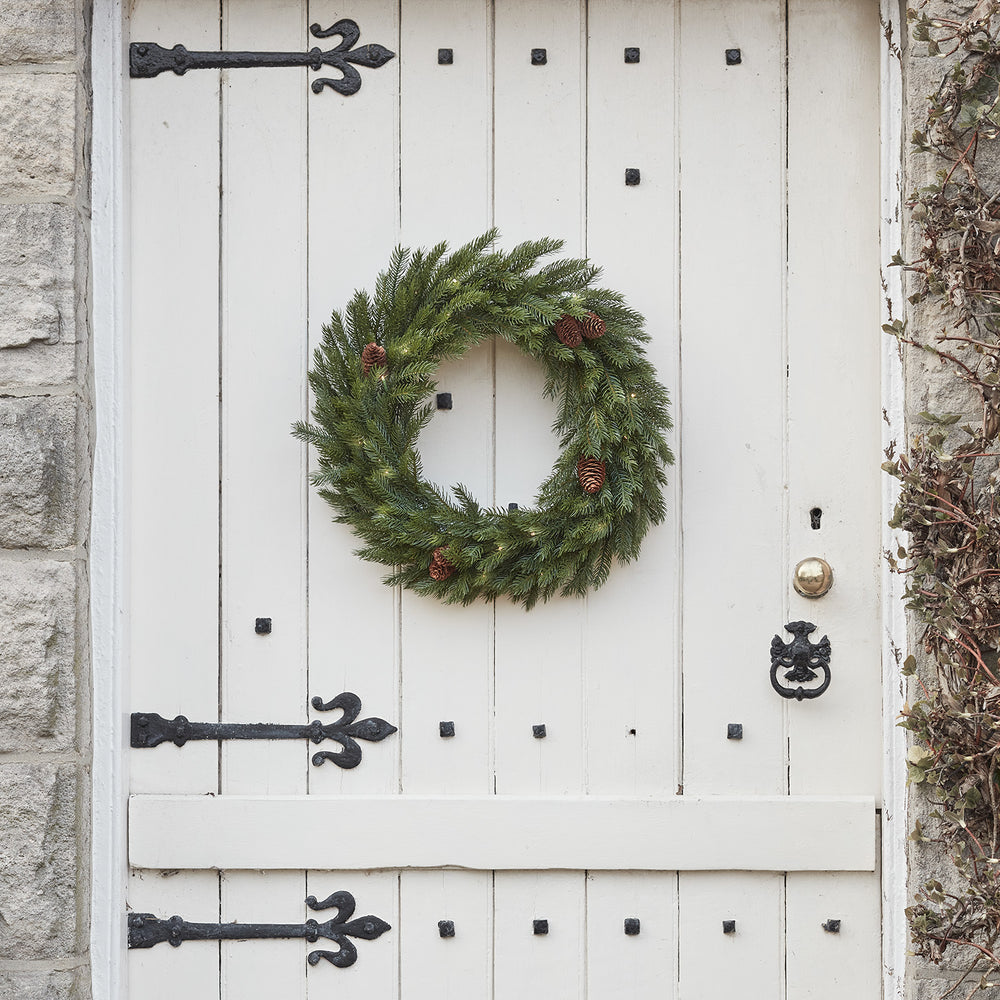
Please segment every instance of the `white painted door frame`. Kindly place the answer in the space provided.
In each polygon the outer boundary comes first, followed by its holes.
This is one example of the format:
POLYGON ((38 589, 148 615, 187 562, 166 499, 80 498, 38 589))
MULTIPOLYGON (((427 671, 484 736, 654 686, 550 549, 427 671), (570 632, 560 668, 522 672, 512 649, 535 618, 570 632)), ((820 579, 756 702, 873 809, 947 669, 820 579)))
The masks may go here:
MULTIPOLYGON (((122 598, 125 591, 123 462, 126 442, 127 356, 128 248, 126 244, 128 123, 125 116, 127 77, 127 13, 121 0, 93 0, 92 41, 93 130, 92 144, 91 315, 95 428, 90 555, 93 746, 91 889, 91 958, 93 1000, 125 1000, 129 992, 125 978, 125 891, 127 875, 126 754, 129 728, 126 714, 125 623, 122 598)), ((894 724, 904 698, 897 657, 905 647, 906 634, 899 579, 883 567, 883 718, 884 748, 882 832, 883 934, 883 992, 886 1000, 902 1000, 907 937, 904 910, 906 899, 906 801, 903 733, 894 724)), ((902 297, 898 270, 887 267, 890 257, 901 244, 902 89, 900 63, 887 44, 881 44, 881 256, 885 289, 883 320, 901 313, 902 297)), ((882 352, 882 403, 887 419, 882 429, 885 442, 903 437, 903 387, 901 370, 893 342, 885 337, 882 352)), ((893 0, 879 0, 882 25, 888 39, 900 38, 898 9, 893 0)), ((884 478, 882 523, 887 522, 895 502, 894 481, 884 478)), ((883 548, 895 548, 888 527, 883 528, 883 548)))

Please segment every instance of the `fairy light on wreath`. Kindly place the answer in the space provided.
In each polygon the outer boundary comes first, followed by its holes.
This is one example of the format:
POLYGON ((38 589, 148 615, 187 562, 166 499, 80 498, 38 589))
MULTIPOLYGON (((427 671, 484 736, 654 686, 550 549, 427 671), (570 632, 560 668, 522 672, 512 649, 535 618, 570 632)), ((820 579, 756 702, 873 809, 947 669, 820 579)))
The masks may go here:
POLYGON ((444 242, 429 250, 396 249, 388 268, 378 275, 373 294, 357 291, 343 312, 334 312, 308 375, 315 399, 311 423, 296 423, 294 434, 317 448, 318 465, 311 477, 320 494, 364 542, 357 555, 390 568, 384 582, 455 603, 506 596, 528 608, 555 595, 581 595, 605 582, 615 561, 633 561, 649 528, 665 517, 666 467, 674 461, 664 435, 671 426, 668 397, 644 351, 643 321, 618 292, 592 287, 600 271, 583 259, 540 260, 562 249, 562 243, 549 239, 526 242, 507 252, 496 250, 497 232, 492 230, 449 255, 444 242), (560 454, 530 509, 483 508, 462 484, 452 487, 453 498, 423 477, 417 437, 434 412, 435 374, 439 364, 492 337, 502 337, 544 366, 547 393, 556 399, 560 454))

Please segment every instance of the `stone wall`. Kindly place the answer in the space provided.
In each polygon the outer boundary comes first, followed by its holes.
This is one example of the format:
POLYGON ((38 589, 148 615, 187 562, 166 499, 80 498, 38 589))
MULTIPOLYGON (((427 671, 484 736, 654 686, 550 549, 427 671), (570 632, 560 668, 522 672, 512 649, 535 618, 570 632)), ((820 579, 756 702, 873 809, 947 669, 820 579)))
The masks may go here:
POLYGON ((89 180, 86 168, 88 88, 86 14, 79 0, 0 0, 0 997, 12 1000, 82 1000, 89 995, 88 942, 89 773, 88 658, 85 561, 89 482, 87 372, 87 228, 89 180))
MULTIPOLYGON (((926 122, 928 96, 936 93, 954 60, 928 55, 926 43, 903 40, 904 119, 903 124, 904 194, 932 183, 942 163, 931 155, 919 152, 909 144, 909 137, 926 122)), ((912 436, 929 426, 919 415, 922 411, 964 413, 971 423, 982 419, 982 401, 954 376, 954 371, 929 354, 911 348, 904 351, 907 429, 912 436)), ((919 958, 911 958, 907 971, 906 1000, 939 1000, 969 968, 971 957, 966 948, 949 951, 939 967, 919 958)), ((911 844, 909 848, 909 894, 911 898, 929 878, 939 879, 947 887, 962 890, 950 877, 953 867, 946 853, 934 844, 911 844)), ((932 341, 935 334, 948 324, 951 316, 936 296, 917 304, 907 304, 905 317, 909 333, 922 342, 932 341)), ((921 9, 931 17, 966 18, 976 5, 975 0, 929 0, 921 9)), ((978 174, 996 187, 1000 186, 1000 153, 983 142, 976 161, 978 174)), ((931 809, 923 788, 911 789, 909 800, 910 827, 918 820, 930 830, 935 822, 927 817, 931 809)), ((910 621, 910 650, 917 655, 921 673, 928 683, 933 683, 934 666, 922 652, 919 624, 910 621)), ((917 259, 922 235, 912 222, 904 227, 904 259, 917 259)), ((976 974, 950 996, 964 997, 970 994, 979 978, 976 974)), ((904 275, 904 295, 917 291, 917 281, 904 275)), ((910 701, 922 697, 916 681, 911 682, 910 701)), ((994 996, 992 990, 981 996, 994 996)))

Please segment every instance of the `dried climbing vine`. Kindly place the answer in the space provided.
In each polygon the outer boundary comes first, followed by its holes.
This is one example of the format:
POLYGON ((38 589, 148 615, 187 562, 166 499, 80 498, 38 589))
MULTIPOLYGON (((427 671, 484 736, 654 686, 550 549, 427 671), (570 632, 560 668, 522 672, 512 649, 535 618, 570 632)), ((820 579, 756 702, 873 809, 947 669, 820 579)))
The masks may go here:
POLYGON ((910 655, 903 672, 915 676, 921 696, 905 710, 902 725, 913 734, 908 756, 909 781, 925 790, 932 805, 928 824, 917 823, 910 839, 938 845, 955 867, 926 882, 907 911, 915 954, 938 964, 947 954, 963 963, 964 971, 943 996, 971 986, 968 996, 1000 985, 1000 508, 1000 151, 1000 2, 925 2, 907 12, 914 40, 944 62, 941 86, 928 100, 926 121, 911 137, 917 152, 930 158, 936 170, 934 182, 913 192, 908 201, 916 250, 910 260, 896 259, 912 277, 910 301, 930 335, 918 337, 899 319, 884 327, 902 343, 929 353, 953 378, 964 412, 921 413, 924 425, 900 455, 890 449, 884 469, 900 481, 900 497, 891 526, 909 533, 908 545, 889 555, 893 568, 907 577, 906 602, 921 627, 926 670, 910 655))

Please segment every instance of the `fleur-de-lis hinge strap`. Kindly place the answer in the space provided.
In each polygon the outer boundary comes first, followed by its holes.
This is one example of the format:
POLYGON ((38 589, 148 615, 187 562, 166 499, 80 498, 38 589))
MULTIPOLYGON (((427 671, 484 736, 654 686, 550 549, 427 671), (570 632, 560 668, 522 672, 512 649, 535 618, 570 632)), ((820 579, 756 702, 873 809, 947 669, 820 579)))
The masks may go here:
POLYGON ((308 964, 315 966, 323 959, 340 968, 347 968, 356 962, 358 955, 356 947, 350 938, 373 941, 392 928, 387 922, 371 914, 352 919, 356 904, 354 896, 348 891, 337 891, 320 902, 313 896, 307 897, 306 904, 314 911, 337 908, 337 915, 324 923, 311 918, 299 924, 213 923, 190 922, 179 916, 162 919, 150 913, 132 913, 128 915, 128 948, 150 948, 165 941, 176 948, 186 941, 203 941, 301 938, 312 944, 324 938, 338 945, 338 951, 314 950, 307 955, 308 964))
POLYGON ((131 747, 139 749, 151 748, 167 741, 179 747, 193 740, 308 740, 316 744, 329 740, 339 743, 343 749, 336 752, 318 751, 312 755, 312 763, 318 766, 329 760, 341 768, 350 769, 361 763, 362 749, 357 741, 380 742, 397 731, 396 727, 381 718, 371 717, 356 721, 361 709, 361 699, 354 693, 344 692, 327 703, 317 696, 311 699, 312 707, 319 711, 341 710, 343 714, 336 722, 324 724, 317 720, 304 724, 191 722, 182 714, 171 720, 154 713, 138 712, 131 715, 131 747))
POLYGON ((181 76, 190 70, 306 66, 317 72, 326 65, 342 72, 342 78, 318 78, 311 83, 313 92, 319 94, 326 86, 345 96, 357 93, 363 80, 356 66, 372 69, 379 68, 395 57, 395 53, 379 44, 373 43, 355 47, 360 37, 360 27, 352 19, 341 19, 325 30, 315 23, 309 28, 315 38, 341 37, 341 42, 334 48, 324 51, 317 47, 301 52, 191 51, 179 43, 169 49, 152 42, 134 42, 130 44, 129 55, 130 77, 135 78, 151 78, 169 70, 181 76))

